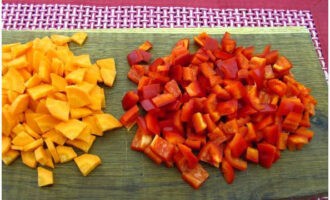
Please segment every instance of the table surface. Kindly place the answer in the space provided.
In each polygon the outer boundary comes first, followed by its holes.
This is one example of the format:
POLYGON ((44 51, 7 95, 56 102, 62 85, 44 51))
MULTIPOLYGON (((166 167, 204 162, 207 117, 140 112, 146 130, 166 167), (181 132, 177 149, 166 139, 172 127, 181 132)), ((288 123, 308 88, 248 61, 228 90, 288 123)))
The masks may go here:
POLYGON ((220 8, 261 8, 284 9, 288 9, 311 10, 315 24, 318 34, 322 49, 323 55, 327 63, 328 59, 328 0, 275 0, 269 1, 241 0, 205 0, 207 1, 195 0, 184 1, 182 0, 159 0, 155 1, 145 0, 3 0, 3 3, 35 3, 39 4, 44 3, 50 4, 61 3, 68 4, 66 3, 75 4, 93 5, 104 6, 112 6, 135 5, 158 6, 169 6, 192 7, 220 8))
MULTIPOLYGON (((318 101, 316 116, 312 118, 312 129, 316 132, 313 140, 300 151, 292 152, 286 151, 282 152, 280 160, 270 169, 266 169, 254 164, 250 164, 245 172, 236 172, 235 182, 231 185, 226 184, 219 170, 203 163, 203 165, 210 174, 209 178, 201 188, 196 191, 183 181, 177 169, 156 165, 142 153, 130 150, 130 144, 135 130, 128 131, 124 128, 106 133, 104 137, 97 139, 90 153, 97 154, 102 158, 102 164, 87 177, 82 176, 73 162, 57 165, 54 171, 55 183, 52 187, 37 188, 37 172, 23 165, 19 159, 10 166, 3 166, 2 173, 2 187, 3 199, 136 199, 145 198, 170 199, 174 197, 182 199, 199 199, 203 198, 216 199, 274 199, 318 195, 327 195, 328 165, 328 142, 328 96, 327 86, 308 31, 304 28, 234 28, 225 30, 232 33, 239 45, 248 46, 255 45, 258 51, 261 51, 265 44, 270 44, 291 60, 294 66, 293 72, 298 80, 312 89, 312 93, 318 101)), ((117 74, 114 88, 105 88, 107 106, 105 111, 120 117, 123 113, 120 102, 125 91, 133 89, 137 86, 127 80, 126 75, 129 69, 126 59, 126 54, 147 39, 153 43, 154 47, 151 52, 154 58, 168 54, 177 40, 186 37, 190 38, 204 30, 219 38, 225 29, 161 29, 161 35, 159 29, 145 30, 139 29, 129 30, 118 29, 89 32, 89 37, 84 46, 70 45, 76 54, 90 53, 93 63, 97 59, 108 57, 116 58, 117 74)), ((3 42, 8 43, 20 41, 24 42, 53 33, 48 31, 31 32, 21 31, 11 32, 3 31, 3 42)), ((68 31, 63 34, 73 34, 68 31)))

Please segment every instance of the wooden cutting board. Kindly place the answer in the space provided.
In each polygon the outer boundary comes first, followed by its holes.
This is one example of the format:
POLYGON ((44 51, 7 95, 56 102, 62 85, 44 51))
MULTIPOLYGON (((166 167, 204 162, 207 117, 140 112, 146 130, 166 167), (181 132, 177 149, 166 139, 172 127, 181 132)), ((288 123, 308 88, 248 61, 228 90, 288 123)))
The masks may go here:
MULTIPOLYGON (((116 61, 117 75, 114 88, 105 88, 107 106, 104 112, 110 112, 119 118, 123 113, 121 106, 121 99, 125 92, 136 87, 126 78, 129 67, 125 56, 147 39, 155 45, 151 51, 153 58, 169 54, 171 49, 178 39, 186 37, 191 38, 204 30, 219 39, 225 31, 229 31, 237 41, 238 45, 253 46, 260 52, 266 44, 271 44, 273 49, 276 49, 291 60, 294 66, 293 72, 298 80, 312 89, 312 93, 318 101, 316 116, 312 118, 312 128, 315 132, 315 138, 300 151, 292 152, 286 151, 281 154, 281 159, 270 169, 266 169, 254 164, 249 164, 247 170, 243 172, 236 172, 236 179, 232 185, 227 185, 218 169, 203 164, 210 174, 209 178, 199 190, 194 190, 181 179, 181 175, 176 168, 168 168, 156 165, 148 158, 144 154, 130 150, 130 145, 135 129, 128 131, 124 128, 106 133, 104 137, 97 139, 90 152, 99 155, 103 163, 87 177, 82 176, 73 162, 57 165, 54 171, 55 184, 51 187, 39 188, 37 184, 37 171, 24 166, 19 158, 10 166, 2 166, 2 199, 166 199, 265 199, 273 199, 319 195, 327 195, 328 185, 328 99, 327 85, 307 28, 298 27, 294 28, 239 28, 195 29, 136 29, 102 30, 88 31, 88 38, 83 48, 73 44, 71 46, 75 54, 89 53, 93 62, 101 58, 114 57, 116 61)), ((17 42, 26 42, 37 37, 49 36, 55 32, 67 35, 73 35, 70 31, 3 31, 3 44, 17 42)))

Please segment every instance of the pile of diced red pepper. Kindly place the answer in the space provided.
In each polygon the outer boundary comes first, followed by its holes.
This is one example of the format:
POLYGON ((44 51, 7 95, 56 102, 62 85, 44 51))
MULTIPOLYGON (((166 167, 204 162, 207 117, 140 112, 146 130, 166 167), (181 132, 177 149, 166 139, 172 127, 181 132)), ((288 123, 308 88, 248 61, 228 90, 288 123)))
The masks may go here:
POLYGON ((126 111, 120 120, 125 127, 130 128, 136 123, 138 127, 131 145, 131 149, 143 152, 157 164, 165 163, 167 167, 176 166, 182 174, 182 178, 196 189, 210 176, 198 161, 205 162, 217 168, 222 172, 227 183, 232 183, 234 179, 234 170, 247 170, 247 161, 259 164, 269 169, 280 156, 280 151, 287 149, 291 150, 300 149, 312 139, 314 133, 310 129, 310 117, 315 114, 316 101, 310 94, 310 90, 300 83, 296 81, 290 71, 292 65, 288 59, 280 54, 275 50, 271 50, 269 44, 261 54, 256 54, 253 47, 238 47, 229 33, 225 33, 220 42, 204 33, 194 37, 194 41, 200 48, 195 52, 189 52, 189 39, 183 39, 177 42, 170 55, 159 58, 150 63, 151 55, 148 51, 152 46, 150 42, 146 42, 127 56, 130 67, 127 77, 137 85, 137 89, 126 93, 122 100, 123 107, 126 111))

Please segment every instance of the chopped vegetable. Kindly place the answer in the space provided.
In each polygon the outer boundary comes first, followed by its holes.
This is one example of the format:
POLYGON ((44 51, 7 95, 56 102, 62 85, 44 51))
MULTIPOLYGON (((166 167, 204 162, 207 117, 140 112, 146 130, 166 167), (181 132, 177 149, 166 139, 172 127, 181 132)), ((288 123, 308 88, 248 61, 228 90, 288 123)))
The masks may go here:
MULTIPOLYGON (((56 34, 49 37, 38 38, 26 43, 18 43, 3 45, 2 72, 2 156, 4 164, 9 165, 21 155, 22 161, 28 167, 38 169, 38 178, 39 186, 43 186, 53 184, 52 172, 38 166, 45 166, 53 169, 56 164, 69 162, 78 156, 74 148, 79 149, 87 153, 91 148, 97 136, 101 136, 107 131, 121 127, 122 123, 112 115, 101 111, 105 106, 105 98, 104 89, 96 84, 104 82, 106 85, 113 86, 116 74, 114 58, 107 58, 100 60, 93 64, 89 54, 74 55, 69 48, 68 43, 72 41, 80 45, 84 43, 87 37, 87 33, 79 32, 70 37, 56 34)), ((84 175, 94 167, 83 167, 84 175)))
POLYGON ((101 164, 101 160, 97 155, 89 154, 84 154, 80 156, 75 158, 74 160, 79 169, 83 175, 83 176, 87 176, 90 172, 94 170, 97 166, 101 164))
POLYGON ((275 50, 270 50, 269 44, 262 53, 256 54, 253 47, 237 47, 236 42, 229 33, 225 33, 220 41, 210 37, 207 33, 203 33, 193 38, 199 49, 195 52, 189 52, 189 39, 183 39, 177 42, 169 55, 155 59, 149 63, 151 56, 147 51, 153 46, 147 41, 127 55, 127 60, 130 67, 127 77, 138 86, 135 90, 129 91, 123 96, 122 103, 125 112, 120 119, 121 123, 128 129, 137 124, 137 130, 131 144, 131 149, 143 152, 157 164, 165 163, 168 167, 175 165, 182 174, 182 178, 194 188, 199 188, 209 175, 199 163, 201 161, 220 169, 227 183, 233 183, 235 176, 235 170, 246 170, 248 161, 258 164, 268 169, 279 159, 281 150, 299 150, 313 138, 314 133, 310 128, 310 119, 315 113, 316 100, 312 97, 308 88, 295 80, 290 70, 294 66, 288 59, 275 50))

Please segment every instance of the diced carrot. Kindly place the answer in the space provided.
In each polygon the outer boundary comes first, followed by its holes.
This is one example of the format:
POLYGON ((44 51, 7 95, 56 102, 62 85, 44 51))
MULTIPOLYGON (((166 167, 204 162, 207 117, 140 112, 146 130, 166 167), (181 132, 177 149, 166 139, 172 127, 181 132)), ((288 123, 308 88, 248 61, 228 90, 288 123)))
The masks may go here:
POLYGON ((13 68, 9 68, 8 72, 3 76, 2 81, 2 88, 9 89, 7 90, 12 90, 22 94, 24 91, 25 90, 24 79, 17 70, 13 68))
POLYGON ((44 114, 36 113, 35 113, 30 110, 25 112, 25 119, 28 126, 34 131, 39 134, 43 133, 42 132, 39 127, 36 121, 34 120, 38 117, 42 116, 44 114))
POLYGON ((48 157, 46 152, 44 148, 42 147, 44 146, 39 146, 38 148, 34 150, 35 157, 37 162, 44 166, 45 166, 48 160, 48 157))
POLYGON ((49 151, 55 163, 59 163, 60 161, 60 159, 55 147, 54 143, 48 138, 46 138, 45 141, 46 144, 48 149, 49 149, 49 151))
POLYGON ((47 185, 52 185, 54 182, 53 176, 53 172, 44 168, 40 167, 37 168, 38 174, 38 186, 40 187, 49 186, 47 185))
POLYGON ((83 55, 75 56, 73 58, 73 65, 79 67, 90 67, 92 64, 90 60, 90 56, 87 54, 81 54, 83 55))
POLYGON ((62 133, 62 134, 68 138, 68 139, 73 140, 78 137, 85 128, 86 128, 87 124, 85 124, 85 123, 75 119, 71 119, 69 120, 61 123, 56 126, 55 129, 62 133))
POLYGON ((11 52, 11 48, 17 45, 21 45, 22 44, 18 42, 16 43, 6 44, 2 45, 2 52, 11 52))
POLYGON ((85 152, 86 153, 87 153, 93 144, 96 138, 96 136, 92 135, 91 134, 90 140, 88 142, 81 140, 77 139, 73 140, 67 140, 66 143, 67 144, 77 148, 85 152))
POLYGON ((30 78, 31 78, 32 75, 31 74, 27 69, 28 68, 22 68, 24 69, 19 69, 18 71, 23 78, 25 82, 26 81, 30 78))
POLYGON ((97 86, 91 91, 90 95, 94 98, 91 98, 91 103, 87 106, 90 108, 97 111, 102 109, 102 104, 104 97, 104 93, 102 89, 98 86, 97 86))
POLYGON ((67 139, 63 134, 59 132, 54 129, 51 130, 43 134, 42 137, 47 139, 47 138, 53 142, 59 145, 64 145, 67 139))
POLYGON ((43 133, 44 133, 52 129, 61 122, 57 119, 52 116, 47 114, 44 114, 40 116, 35 118, 35 120, 39 128, 42 132, 43 133))
POLYGON ((50 153, 49 149, 45 149, 47 157, 47 160, 45 166, 52 168, 54 168, 55 167, 53 162, 51 153, 50 153))
POLYGON ((3 63, 3 67, 10 69, 8 68, 14 68, 19 69, 24 68, 28 66, 28 62, 26 56, 27 55, 22 55, 24 56, 21 56, 11 60, 11 61, 3 63))
POLYGON ((95 66, 95 65, 90 66, 92 67, 87 68, 87 69, 84 76, 84 81, 85 81, 92 84, 96 85, 99 80, 101 81, 102 80, 99 70, 100 69, 96 66, 96 68, 92 66, 95 66))
POLYGON ((40 84, 42 80, 40 76, 37 74, 35 74, 25 82, 25 87, 27 88, 31 88, 36 86, 40 84))
POLYGON ((71 36, 71 40, 76 43, 80 45, 82 45, 85 41, 87 37, 87 33, 83 32, 78 32, 76 33, 71 36))
POLYGON ((74 151, 72 147, 64 146, 58 146, 57 145, 56 150, 58 154, 60 159, 60 163, 63 163, 68 162, 77 157, 77 155, 75 151, 74 151))
POLYGON ((92 136, 91 134, 91 130, 89 126, 86 126, 79 136, 75 139, 78 140, 79 140, 83 141, 88 142, 90 141, 92 136))
POLYGON ((101 129, 103 132, 106 131, 121 127, 122 127, 122 125, 119 120, 116 119, 113 115, 104 113, 105 114, 99 114, 93 115, 96 117, 96 121, 97 121, 99 127, 101 127, 101 129))
POLYGON ((25 127, 23 126, 25 125, 20 124, 19 122, 12 130, 11 135, 16 135, 21 132, 24 131, 26 131, 25 127))
POLYGON ((23 150, 23 146, 11 145, 10 149, 14 150, 21 151, 23 150))
POLYGON ((29 167, 34 168, 36 168, 37 164, 37 162, 35 158, 35 155, 33 151, 30 151, 26 152, 21 152, 21 154, 22 162, 29 167))
POLYGON ((29 102, 29 95, 25 94, 21 94, 23 95, 20 95, 16 98, 15 99, 12 103, 11 106, 11 111, 15 116, 15 114, 19 114, 23 112, 27 109, 29 102))
POLYGON ((45 114, 50 114, 50 113, 47 107, 46 106, 46 101, 43 97, 43 99, 38 100, 38 103, 35 110, 36 113, 45 114))
POLYGON ((18 123, 18 121, 16 117, 11 113, 9 107, 8 103, 7 106, 3 106, 2 109, 2 134, 6 136, 9 136, 12 130, 18 123))
POLYGON ((12 104, 15 100, 15 99, 21 94, 17 92, 12 90, 8 90, 7 93, 9 102, 12 104))
POLYGON ((12 149, 8 150, 5 154, 2 155, 2 161, 3 161, 5 165, 9 165, 17 159, 17 156, 18 158, 20 154, 19 151, 13 150, 12 149))
POLYGON ((30 143, 34 141, 34 139, 28 134, 24 131, 23 131, 19 133, 18 133, 14 139, 13 137, 12 144, 19 146, 23 146, 30 143))
POLYGON ((51 98, 47 98, 46 101, 46 106, 51 115, 56 118, 61 120, 66 121, 69 119, 69 115, 70 109, 68 102, 58 100, 51 98))
POLYGON ((91 99, 88 93, 79 87, 75 85, 69 85, 71 86, 66 86, 65 91, 66 91, 68 100, 70 107, 75 108, 82 107, 87 105, 91 103, 91 99))
POLYGON ((12 54, 9 52, 2 52, 2 62, 4 62, 9 61, 13 59, 12 54))
POLYGON ((25 123, 22 124, 24 125, 22 125, 24 129, 22 129, 26 131, 26 133, 27 133, 31 136, 36 139, 39 139, 41 136, 32 129, 31 129, 29 125, 25 123))
POLYGON ((4 136, 2 136, 2 154, 6 153, 10 148, 11 142, 11 141, 10 137, 4 136))
POLYGON ((87 68, 79 68, 66 75, 65 80, 66 78, 67 82, 72 84, 73 83, 79 83, 83 82, 85 74, 86 74, 87 68))
POLYGON ((103 59, 95 61, 100 68, 100 70, 101 76, 103 80, 106 85, 112 87, 114 80, 115 80, 116 72, 115 62, 113 58, 109 58, 107 59, 103 59))
POLYGON ((59 45, 64 45, 71 41, 71 38, 67 36, 54 34, 55 35, 51 35, 51 39, 54 44, 59 45))
POLYGON ((40 146, 44 145, 43 144, 43 140, 44 139, 40 138, 36 140, 35 140, 32 142, 28 144, 24 145, 22 151, 32 151, 40 146))
POLYGON ((80 156, 74 159, 74 160, 82 174, 84 175, 82 176, 86 176, 99 165, 101 164, 101 160, 97 155, 89 154, 84 154, 80 156))
POLYGON ((58 92, 54 93, 48 96, 58 100, 65 101, 67 102, 68 100, 66 94, 65 94, 61 92, 58 92))
POLYGON ((15 58, 22 55, 28 51, 32 46, 33 43, 31 42, 30 42, 23 44, 15 45, 11 47, 11 53, 13 58, 15 58))
POLYGON ((58 58, 52 58, 51 63, 51 72, 56 74, 60 76, 63 76, 64 72, 64 65, 63 61, 58 58))
POLYGON ((50 79, 51 67, 49 62, 45 60, 41 60, 39 64, 38 73, 38 74, 44 83, 50 83, 50 79))
POLYGON ((93 112, 92 110, 84 107, 80 108, 71 108, 70 111, 70 117, 74 119, 78 119, 86 117, 92 114, 93 112))
POLYGON ((45 97, 54 91, 54 87, 52 85, 46 84, 42 84, 37 86, 36 86, 28 89, 27 91, 29 95, 30 95, 33 100, 35 100, 39 99, 43 97, 45 97))
POLYGON ((84 122, 91 128, 91 133, 98 136, 103 136, 103 132, 101 127, 100 126, 97 122, 97 120, 95 116, 87 116, 89 117, 85 117, 81 120, 84 122))

